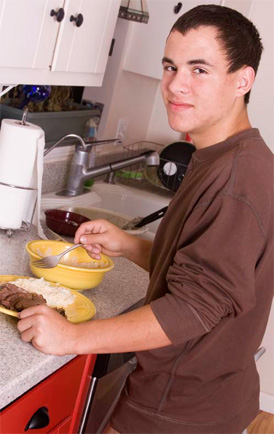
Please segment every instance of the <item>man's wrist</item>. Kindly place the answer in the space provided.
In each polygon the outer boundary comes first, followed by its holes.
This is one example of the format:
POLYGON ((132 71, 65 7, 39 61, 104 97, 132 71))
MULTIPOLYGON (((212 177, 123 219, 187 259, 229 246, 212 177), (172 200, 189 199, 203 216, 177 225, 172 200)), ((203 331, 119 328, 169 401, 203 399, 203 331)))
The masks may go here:
POLYGON ((83 347, 83 341, 84 343, 83 334, 84 333, 83 326, 85 324, 70 324, 71 328, 68 339, 69 339, 68 346, 69 344, 69 349, 68 353, 71 354, 87 354, 87 352, 83 347))

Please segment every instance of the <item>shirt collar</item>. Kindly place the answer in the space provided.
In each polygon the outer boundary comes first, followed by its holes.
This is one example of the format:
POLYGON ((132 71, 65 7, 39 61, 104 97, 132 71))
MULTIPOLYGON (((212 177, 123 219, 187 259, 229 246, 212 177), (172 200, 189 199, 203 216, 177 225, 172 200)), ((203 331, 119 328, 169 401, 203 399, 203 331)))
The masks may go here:
POLYGON ((194 160, 203 161, 211 159, 216 157, 226 152, 230 149, 239 144, 243 139, 254 138, 261 138, 258 128, 251 128, 240 132, 230 137, 223 141, 207 147, 196 150, 193 155, 194 160))

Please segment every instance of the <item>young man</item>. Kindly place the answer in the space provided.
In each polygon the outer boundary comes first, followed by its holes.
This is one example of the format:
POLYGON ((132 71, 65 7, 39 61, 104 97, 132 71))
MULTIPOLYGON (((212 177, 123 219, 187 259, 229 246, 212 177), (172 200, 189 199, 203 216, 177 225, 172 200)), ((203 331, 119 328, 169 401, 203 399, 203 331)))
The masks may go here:
POLYGON ((150 272, 150 281, 145 306, 133 312, 114 318, 75 325, 69 323, 57 313, 44 307, 29 308, 21 313, 18 328, 24 341, 31 341, 35 347, 47 353, 59 354, 76 353, 101 353, 131 351, 137 351, 138 366, 129 378, 112 418, 108 433, 241 433, 258 413, 259 382, 254 360, 254 356, 264 334, 273 294, 273 156, 257 130, 251 127, 246 106, 260 59, 262 47, 259 35, 253 24, 237 12, 224 7, 208 5, 194 8, 178 19, 167 39, 163 61, 162 93, 171 127, 177 131, 189 132, 197 149, 193 156, 183 183, 172 200, 156 235, 153 245, 148 241, 132 237, 104 220, 85 223, 76 232, 75 242, 82 242, 92 257, 99 258, 101 252, 111 256, 124 256, 150 272))

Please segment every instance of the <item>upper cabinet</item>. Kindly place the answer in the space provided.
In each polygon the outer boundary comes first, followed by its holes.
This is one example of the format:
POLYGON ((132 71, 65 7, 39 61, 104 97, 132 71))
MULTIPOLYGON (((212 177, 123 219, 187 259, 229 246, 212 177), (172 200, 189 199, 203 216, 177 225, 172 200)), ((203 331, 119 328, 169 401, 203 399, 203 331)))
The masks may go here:
POLYGON ((46 1, 40 0, 0 0, 0 67, 23 68, 32 68, 47 69, 50 65, 60 24, 55 18, 50 16, 51 9, 60 10, 63 6, 65 0, 50 0, 46 1))
POLYGON ((65 6, 67 19, 61 25, 53 58, 52 67, 52 71, 64 71, 86 73, 104 73, 106 66, 108 55, 113 34, 118 15, 120 1, 113 2, 112 0, 68 0, 65 6))
POLYGON ((147 0, 148 8, 150 17, 149 22, 145 26, 134 23, 130 23, 130 27, 124 59, 123 69, 154 78, 161 79, 162 73, 162 67, 161 62, 164 52, 165 42, 172 26, 179 17, 181 15, 192 8, 201 4, 221 4, 221 0, 186 0, 179 2, 176 0, 147 0))
POLYGON ((117 19, 121 0, 0 0, 0 84, 39 84, 97 86, 101 86, 107 62, 110 47, 117 19))

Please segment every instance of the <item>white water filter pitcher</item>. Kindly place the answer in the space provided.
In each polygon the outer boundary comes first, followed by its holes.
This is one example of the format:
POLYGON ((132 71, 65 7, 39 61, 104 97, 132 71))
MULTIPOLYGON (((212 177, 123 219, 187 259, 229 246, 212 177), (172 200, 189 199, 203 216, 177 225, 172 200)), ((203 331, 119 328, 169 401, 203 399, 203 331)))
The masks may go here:
POLYGON ((22 121, 11 119, 3 119, 1 124, 0 143, 0 229, 16 230, 23 229, 27 230, 33 219, 34 209, 36 209, 36 219, 39 223, 39 214, 41 198, 43 167, 43 155, 45 144, 45 133, 39 126, 22 121))

